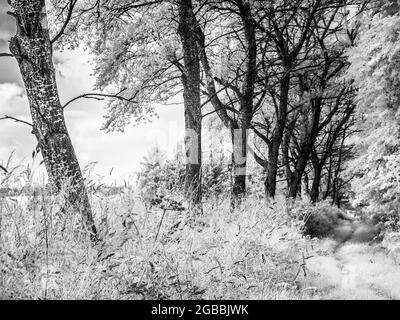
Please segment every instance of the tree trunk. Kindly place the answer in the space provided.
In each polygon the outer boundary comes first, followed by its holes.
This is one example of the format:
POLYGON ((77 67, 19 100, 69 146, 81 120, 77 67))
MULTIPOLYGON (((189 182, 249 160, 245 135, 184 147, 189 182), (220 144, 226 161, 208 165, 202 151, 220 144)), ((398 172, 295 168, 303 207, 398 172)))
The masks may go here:
POLYGON ((279 143, 277 138, 276 138, 272 140, 272 146, 271 150, 268 150, 268 155, 267 176, 264 185, 265 185, 265 189, 267 197, 274 199, 276 191, 276 179, 278 168, 279 147, 279 143))
POLYGON ((332 195, 332 204, 338 206, 336 207, 340 207, 341 197, 340 193, 341 193, 340 177, 342 161, 344 142, 345 142, 346 132, 345 133, 344 131, 342 140, 339 148, 339 152, 338 159, 336 167, 334 174, 332 195))
POLYGON ((96 240, 97 234, 92 215, 91 209, 82 174, 65 123, 63 109, 59 100, 54 66, 52 60, 52 46, 49 36, 45 4, 45 0, 14 0, 9 2, 14 12, 10 13, 15 17, 17 24, 17 34, 10 39, 10 51, 17 60, 27 93, 33 122, 33 132, 37 139, 51 183, 58 192, 66 187, 66 207, 70 207, 81 213, 85 225, 91 236, 92 240, 96 240))
POLYGON ((329 165, 327 174, 326 185, 326 189, 323 198, 325 200, 327 199, 331 191, 332 173, 332 164, 333 158, 332 154, 329 159, 329 165))
POLYGON ((191 0, 179 0, 179 23, 178 32, 181 38, 184 61, 184 72, 182 76, 184 104, 185 110, 185 128, 186 132, 185 137, 186 161, 185 188, 186 197, 189 205, 189 209, 193 210, 196 213, 202 213, 201 198, 202 200, 201 179, 201 122, 202 118, 201 111, 200 88, 200 66, 198 45, 195 36, 196 32, 196 23, 191 0))
POLYGON ((305 171, 303 175, 303 191, 302 196, 303 194, 309 197, 310 195, 309 180, 307 172, 305 171))
POLYGON ((319 193, 320 185, 322 170, 322 166, 316 163, 313 163, 314 175, 314 177, 312 185, 310 194, 310 198, 313 203, 315 203, 318 201, 319 197, 319 193))
POLYGON ((228 108, 218 97, 218 93, 215 86, 213 73, 205 50, 204 32, 196 20, 196 32, 190 36, 196 35, 196 40, 199 46, 199 53, 200 59, 204 72, 204 79, 209 99, 219 117, 227 128, 231 131, 233 152, 232 157, 232 178, 231 203, 232 207, 235 207, 245 195, 246 187, 246 171, 248 147, 247 146, 247 133, 250 127, 250 122, 254 112, 253 107, 254 91, 254 87, 257 71, 256 63, 257 53, 257 47, 255 33, 255 27, 251 11, 251 7, 250 2, 239 0, 235 3, 238 8, 238 13, 242 22, 245 40, 244 42, 246 49, 245 61, 243 63, 244 67, 244 78, 242 84, 242 88, 236 88, 235 92, 239 101, 238 119, 233 119, 227 112, 228 108))
POLYGON ((299 158, 296 165, 293 175, 293 179, 289 188, 288 196, 292 198, 296 198, 299 188, 301 184, 301 180, 311 154, 314 145, 318 135, 318 131, 320 120, 321 110, 322 98, 319 97, 311 101, 312 107, 312 111, 311 122, 310 127, 306 126, 304 134, 304 138, 300 146, 300 151, 299 158))
POLYGON ((290 132, 294 127, 295 121, 291 121, 288 125, 287 127, 288 127, 285 131, 282 144, 282 157, 283 163, 285 167, 286 180, 288 189, 288 191, 293 180, 293 174, 290 165, 289 153, 290 137, 290 132))
POLYGON ((247 131, 246 127, 232 130, 232 144, 233 148, 232 159, 232 173, 233 177, 232 181, 231 200, 231 207, 232 209, 238 206, 244 197, 246 192, 246 179, 247 157, 247 131))
POLYGON ((292 198, 296 198, 299 192, 299 189, 301 184, 301 180, 309 159, 309 156, 312 150, 312 145, 307 143, 307 145, 302 147, 300 152, 300 156, 296 164, 296 167, 293 173, 291 182, 289 188, 288 196, 292 198))
POLYGON ((234 179, 232 189, 231 204, 245 197, 246 189, 246 173, 248 149, 248 131, 250 127, 250 122, 253 115, 254 85, 257 72, 256 60, 257 54, 257 49, 255 33, 255 28, 251 11, 250 3, 239 0, 237 2, 239 13, 244 29, 246 56, 244 63, 245 69, 244 80, 242 85, 240 98, 239 119, 238 121, 239 129, 234 131, 233 144, 233 167, 234 179))
POLYGON ((286 124, 287 114, 288 101, 288 97, 290 85, 290 69, 287 65, 284 69, 284 76, 282 80, 280 86, 280 95, 279 108, 277 118, 278 118, 276 127, 273 133, 271 141, 271 147, 268 151, 268 157, 267 176, 265 182, 265 189, 267 197, 271 198, 275 198, 276 188, 276 178, 278 169, 279 151, 281 145, 286 124))

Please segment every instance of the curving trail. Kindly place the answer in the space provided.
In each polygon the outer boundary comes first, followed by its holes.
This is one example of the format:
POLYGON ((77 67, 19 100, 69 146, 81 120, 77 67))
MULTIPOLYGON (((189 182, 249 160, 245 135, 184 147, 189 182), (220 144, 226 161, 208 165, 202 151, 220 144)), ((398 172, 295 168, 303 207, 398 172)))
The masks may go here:
POLYGON ((395 263, 394 259, 388 256, 382 248, 378 246, 372 246, 365 244, 345 244, 333 251, 336 244, 331 240, 324 240, 319 243, 317 253, 307 261, 308 276, 301 281, 303 288, 315 288, 313 298, 320 299, 400 299, 400 265, 395 263))

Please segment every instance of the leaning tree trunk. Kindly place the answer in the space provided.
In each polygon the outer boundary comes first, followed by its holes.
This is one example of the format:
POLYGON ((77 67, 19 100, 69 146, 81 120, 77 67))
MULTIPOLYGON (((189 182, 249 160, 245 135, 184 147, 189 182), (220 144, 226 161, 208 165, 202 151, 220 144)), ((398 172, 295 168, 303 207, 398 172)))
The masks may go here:
POLYGON ((201 122, 202 118, 201 111, 200 88, 200 65, 198 45, 195 37, 196 31, 196 23, 191 0, 179 0, 179 23, 178 32, 181 38, 184 64, 184 71, 182 75, 183 91, 185 114, 185 128, 186 132, 185 137, 186 161, 185 188, 186 197, 188 201, 189 207, 194 213, 202 213, 201 198, 202 200, 201 177, 201 165, 202 161, 201 154, 201 122))
POLYGON ((59 98, 57 89, 55 71, 52 60, 52 46, 49 36, 45 3, 45 0, 10 0, 9 3, 14 11, 10 14, 15 17, 17 25, 17 31, 10 41, 10 51, 17 60, 27 93, 33 122, 33 132, 37 139, 51 183, 58 193, 65 188, 66 196, 65 208, 72 208, 80 213, 91 236, 92 240, 96 240, 97 235, 88 198, 84 184, 83 177, 65 123, 63 111, 59 98))

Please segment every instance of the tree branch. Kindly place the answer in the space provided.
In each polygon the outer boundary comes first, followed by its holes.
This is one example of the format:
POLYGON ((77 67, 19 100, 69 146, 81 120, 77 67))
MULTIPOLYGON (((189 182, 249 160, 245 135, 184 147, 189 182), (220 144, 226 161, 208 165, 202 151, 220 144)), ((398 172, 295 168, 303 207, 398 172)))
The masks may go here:
POLYGON ((232 82, 228 82, 218 77, 214 76, 214 80, 215 80, 220 84, 225 87, 231 89, 236 94, 239 99, 239 100, 243 100, 243 98, 242 94, 239 89, 239 88, 234 85, 233 84, 232 82))
POLYGON ((263 134, 258 130, 256 129, 254 125, 251 125, 250 127, 259 138, 260 138, 267 144, 268 148, 271 148, 272 144, 272 142, 267 136, 263 134))
POLYGON ((99 100, 104 100, 104 98, 114 98, 123 101, 132 103, 136 103, 137 102, 132 99, 134 98, 127 98, 120 96, 121 93, 127 89, 125 88, 119 92, 115 94, 111 94, 93 93, 88 93, 80 95, 68 101, 63 107, 64 110, 68 105, 77 100, 82 98, 99 100))
POLYGON ((253 152, 252 153, 255 160, 258 164, 264 168, 267 168, 268 164, 268 161, 264 159, 260 156, 253 150, 253 152))
POLYGON ((70 0, 69 5, 67 16, 65 20, 63 25, 60 30, 56 35, 51 41, 51 43, 54 43, 56 41, 63 35, 68 24, 71 19, 73 11, 74 8, 77 2, 77 0, 70 0))
POLYGON ((11 116, 5 115, 5 116, 0 118, 0 120, 14 120, 16 122, 22 123, 27 125, 31 127, 32 127, 34 126, 30 123, 26 121, 22 120, 16 118, 11 116))
POLYGON ((10 53, 0 53, 0 57, 14 57, 14 55, 10 53))
POLYGON ((4 171, 6 173, 8 173, 7 169, 1 165, 0 164, 0 169, 4 171))

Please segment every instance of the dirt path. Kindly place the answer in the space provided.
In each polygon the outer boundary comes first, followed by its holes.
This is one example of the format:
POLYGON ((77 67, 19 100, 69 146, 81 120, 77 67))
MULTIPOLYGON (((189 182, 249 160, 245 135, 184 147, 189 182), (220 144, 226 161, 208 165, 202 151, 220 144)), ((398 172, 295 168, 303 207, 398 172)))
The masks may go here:
POLYGON ((383 249, 377 246, 370 246, 366 244, 346 244, 334 251, 333 248, 335 244, 331 241, 326 240, 325 242, 321 242, 318 254, 311 258, 307 262, 308 276, 303 279, 303 288, 312 287, 316 288, 315 298, 320 299, 400 299, 400 265, 395 264, 394 260, 387 256, 383 249))

